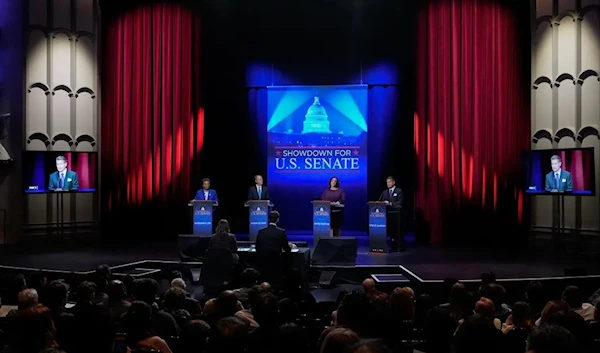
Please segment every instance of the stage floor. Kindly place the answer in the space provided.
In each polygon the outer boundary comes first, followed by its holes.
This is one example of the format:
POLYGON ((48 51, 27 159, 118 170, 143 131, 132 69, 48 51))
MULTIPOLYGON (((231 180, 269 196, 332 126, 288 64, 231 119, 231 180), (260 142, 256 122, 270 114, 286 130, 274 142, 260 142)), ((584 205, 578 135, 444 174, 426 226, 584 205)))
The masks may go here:
MULTIPOLYGON (((409 243, 406 251, 401 253, 379 254, 369 254, 368 249, 368 238, 364 236, 357 236, 359 245, 356 267, 366 271, 370 266, 373 270, 385 268, 387 273, 399 273, 414 281, 423 282, 440 282, 447 278, 454 278, 464 281, 477 281, 483 271, 494 271, 499 279, 516 280, 522 279, 565 278, 564 270, 575 268, 585 269, 588 276, 600 276, 600 263, 594 259, 554 252, 543 253, 533 250, 477 249, 448 249, 431 246, 417 247, 409 243)), ((0 246, 0 268, 29 270, 40 269, 61 272, 90 272, 99 264, 107 264, 113 267, 148 260, 159 262, 180 262, 176 241, 139 244, 111 243, 100 242, 86 245, 60 244, 46 245, 38 248, 14 246, 0 246)), ((290 235, 290 241, 310 241, 310 235, 290 235)))

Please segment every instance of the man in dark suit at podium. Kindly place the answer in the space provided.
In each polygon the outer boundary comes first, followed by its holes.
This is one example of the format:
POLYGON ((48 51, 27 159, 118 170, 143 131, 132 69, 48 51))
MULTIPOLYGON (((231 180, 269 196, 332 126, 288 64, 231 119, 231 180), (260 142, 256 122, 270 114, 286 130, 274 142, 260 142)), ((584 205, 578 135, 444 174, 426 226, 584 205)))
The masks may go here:
POLYGON ((282 254, 289 257, 292 248, 287 239, 286 231, 278 226, 280 215, 278 211, 271 211, 268 216, 269 222, 268 226, 258 231, 256 246, 257 258, 260 272, 264 280, 269 282, 275 288, 279 288, 283 277, 283 273, 282 268, 284 263, 282 254))
POLYGON ((404 251, 404 240, 401 227, 401 210, 403 203, 403 191, 395 186, 395 177, 389 176, 386 180, 387 189, 383 191, 378 201, 383 201, 389 205, 387 219, 388 234, 392 240, 393 244, 392 249, 396 251, 404 251))
POLYGON ((263 177, 260 175, 255 175, 254 177, 255 185, 249 188, 247 200, 249 201, 254 200, 270 200, 269 192, 267 187, 263 185, 263 177))
POLYGON ((389 176, 386 180, 387 189, 383 191, 379 199, 379 200, 387 203, 393 207, 402 207, 403 201, 403 191, 395 186, 395 178, 389 176))

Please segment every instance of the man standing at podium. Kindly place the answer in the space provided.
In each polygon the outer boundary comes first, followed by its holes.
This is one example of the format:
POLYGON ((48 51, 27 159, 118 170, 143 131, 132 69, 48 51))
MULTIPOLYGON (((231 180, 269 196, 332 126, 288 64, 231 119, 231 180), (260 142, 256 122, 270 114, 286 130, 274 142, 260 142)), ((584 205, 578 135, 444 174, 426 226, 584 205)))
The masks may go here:
POLYGON ((404 240, 401 227, 401 210, 403 203, 403 191, 395 186, 395 177, 389 176, 386 180, 387 189, 383 191, 378 201, 382 201, 389 205, 387 217, 388 226, 388 236, 392 239, 393 245, 393 250, 398 251, 404 251, 404 240))
POLYGON ((254 177, 255 185, 249 188, 248 192, 247 201, 256 200, 270 200, 269 193, 267 187, 263 185, 263 177, 260 175, 255 175, 254 177))
POLYGON ((218 198, 217 194, 215 190, 210 188, 210 179, 206 178, 205 177, 202 181, 202 189, 198 190, 194 198, 194 200, 200 200, 213 201, 214 203, 218 203, 218 198))
POLYGON ((395 177, 389 176, 386 180, 387 189, 383 191, 379 199, 381 201, 383 201, 393 207, 402 207, 403 201, 403 191, 395 186, 395 177))

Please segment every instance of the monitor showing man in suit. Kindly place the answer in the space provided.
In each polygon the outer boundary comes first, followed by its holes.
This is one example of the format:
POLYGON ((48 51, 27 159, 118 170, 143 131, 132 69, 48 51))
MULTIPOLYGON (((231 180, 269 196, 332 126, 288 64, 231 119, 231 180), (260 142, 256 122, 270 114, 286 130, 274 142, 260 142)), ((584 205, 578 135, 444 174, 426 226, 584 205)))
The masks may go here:
POLYGON ((545 180, 545 190, 551 192, 568 192, 573 191, 573 182, 571 173, 567 171, 562 169, 562 162, 561 157, 557 155, 554 155, 550 158, 552 171, 547 174, 545 180))
POLYGON ((255 175, 254 180, 256 184, 249 188, 247 198, 248 201, 255 200, 270 200, 269 192, 267 187, 263 185, 263 177, 260 175, 255 175))
POLYGON ((213 201, 215 204, 218 203, 218 198, 216 190, 210 188, 211 184, 211 182, 209 178, 204 178, 202 181, 202 189, 198 190, 194 198, 194 200, 198 200, 213 201))
POLYGON ((78 178, 77 173, 71 170, 68 170, 68 162, 65 156, 58 156, 56 159, 56 167, 57 171, 50 174, 49 179, 49 184, 48 189, 55 191, 66 191, 77 190, 79 187, 79 182, 78 178))

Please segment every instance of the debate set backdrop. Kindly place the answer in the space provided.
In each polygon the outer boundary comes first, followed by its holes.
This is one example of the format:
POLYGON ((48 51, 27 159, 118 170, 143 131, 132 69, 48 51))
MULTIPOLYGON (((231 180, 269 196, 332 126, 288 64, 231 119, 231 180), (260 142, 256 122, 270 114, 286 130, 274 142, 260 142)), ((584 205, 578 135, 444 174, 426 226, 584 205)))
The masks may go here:
POLYGON ((293 215, 285 218, 286 228, 299 230, 310 229, 312 224, 311 201, 320 198, 331 177, 337 177, 346 195, 345 229, 364 229, 362 219, 366 217, 368 152, 368 85, 338 85, 336 86, 271 86, 267 88, 267 156, 268 170, 267 177, 271 198, 276 208, 284 214, 293 215))

